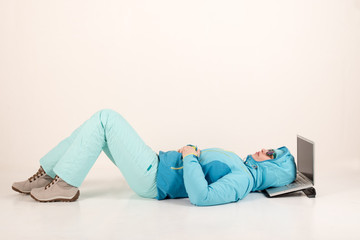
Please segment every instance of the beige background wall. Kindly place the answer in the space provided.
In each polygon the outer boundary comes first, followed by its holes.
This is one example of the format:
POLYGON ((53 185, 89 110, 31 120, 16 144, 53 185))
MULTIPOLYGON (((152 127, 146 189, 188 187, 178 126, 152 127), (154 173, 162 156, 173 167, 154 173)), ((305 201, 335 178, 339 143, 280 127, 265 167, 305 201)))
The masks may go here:
POLYGON ((0 161, 1 171, 23 166, 35 171, 40 158, 94 113, 103 108, 111 108, 121 113, 155 151, 175 150, 189 143, 197 144, 200 148, 219 147, 233 151, 243 156, 264 147, 279 147, 286 144, 295 155, 297 132, 316 142, 316 168, 319 173, 336 171, 336 165, 345 162, 352 168, 360 168, 360 96, 360 1, 219 1, 201 0, 169 1, 165 0, 139 1, 80 1, 76 0, 48 1, 20 1, 0 0, 0 161))

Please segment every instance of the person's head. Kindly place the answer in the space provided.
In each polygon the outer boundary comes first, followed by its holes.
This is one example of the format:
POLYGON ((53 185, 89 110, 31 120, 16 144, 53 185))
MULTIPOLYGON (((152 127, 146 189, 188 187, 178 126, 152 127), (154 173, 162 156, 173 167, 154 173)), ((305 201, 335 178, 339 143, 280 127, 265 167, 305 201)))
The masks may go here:
POLYGON ((271 187, 277 187, 286 185, 294 181, 296 177, 296 165, 293 156, 288 149, 284 146, 276 149, 263 149, 260 151, 248 156, 245 162, 249 169, 253 174, 255 181, 255 186, 253 187, 253 191, 258 190, 262 190, 271 187))
POLYGON ((276 158, 276 151, 273 149, 263 149, 253 154, 252 155, 252 156, 254 160, 259 162, 276 158))

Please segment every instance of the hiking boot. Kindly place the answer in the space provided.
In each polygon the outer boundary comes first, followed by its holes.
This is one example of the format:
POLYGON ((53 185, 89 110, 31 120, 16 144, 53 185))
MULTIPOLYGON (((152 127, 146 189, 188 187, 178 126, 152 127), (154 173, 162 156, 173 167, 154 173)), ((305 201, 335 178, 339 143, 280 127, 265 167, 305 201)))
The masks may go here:
POLYGON ((28 194, 30 193, 32 189, 46 186, 48 184, 52 181, 52 178, 48 175, 45 173, 44 169, 40 166, 39 170, 31 177, 24 181, 18 182, 13 183, 12 188, 15 191, 22 193, 28 194))
POLYGON ((67 183, 58 176, 55 176, 55 177, 52 182, 45 186, 46 187, 36 188, 31 190, 31 197, 38 201, 43 202, 59 202, 57 201, 66 202, 72 202, 77 200, 80 194, 80 192, 77 187, 72 186, 67 183))

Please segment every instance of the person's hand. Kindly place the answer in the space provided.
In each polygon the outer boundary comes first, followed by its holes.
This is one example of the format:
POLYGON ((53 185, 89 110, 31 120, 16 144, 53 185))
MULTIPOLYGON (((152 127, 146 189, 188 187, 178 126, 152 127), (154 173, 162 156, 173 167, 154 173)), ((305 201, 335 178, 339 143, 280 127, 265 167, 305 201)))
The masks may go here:
POLYGON ((197 151, 191 146, 185 146, 183 147, 177 151, 182 154, 183 157, 188 155, 190 154, 194 154, 198 156, 199 158, 200 154, 200 149, 197 150, 197 151))

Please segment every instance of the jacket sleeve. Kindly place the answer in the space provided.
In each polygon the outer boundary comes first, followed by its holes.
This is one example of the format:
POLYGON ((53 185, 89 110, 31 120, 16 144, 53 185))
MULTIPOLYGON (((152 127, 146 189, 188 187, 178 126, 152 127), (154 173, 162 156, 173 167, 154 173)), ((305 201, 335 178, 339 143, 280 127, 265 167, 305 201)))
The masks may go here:
POLYGON ((248 188, 248 180, 238 173, 230 173, 224 176, 215 182, 209 185, 202 170, 202 168, 198 161, 198 159, 196 155, 191 154, 184 157, 183 160, 184 181, 185 187, 189 197, 191 203, 198 206, 218 205, 237 201, 245 196, 248 188))

